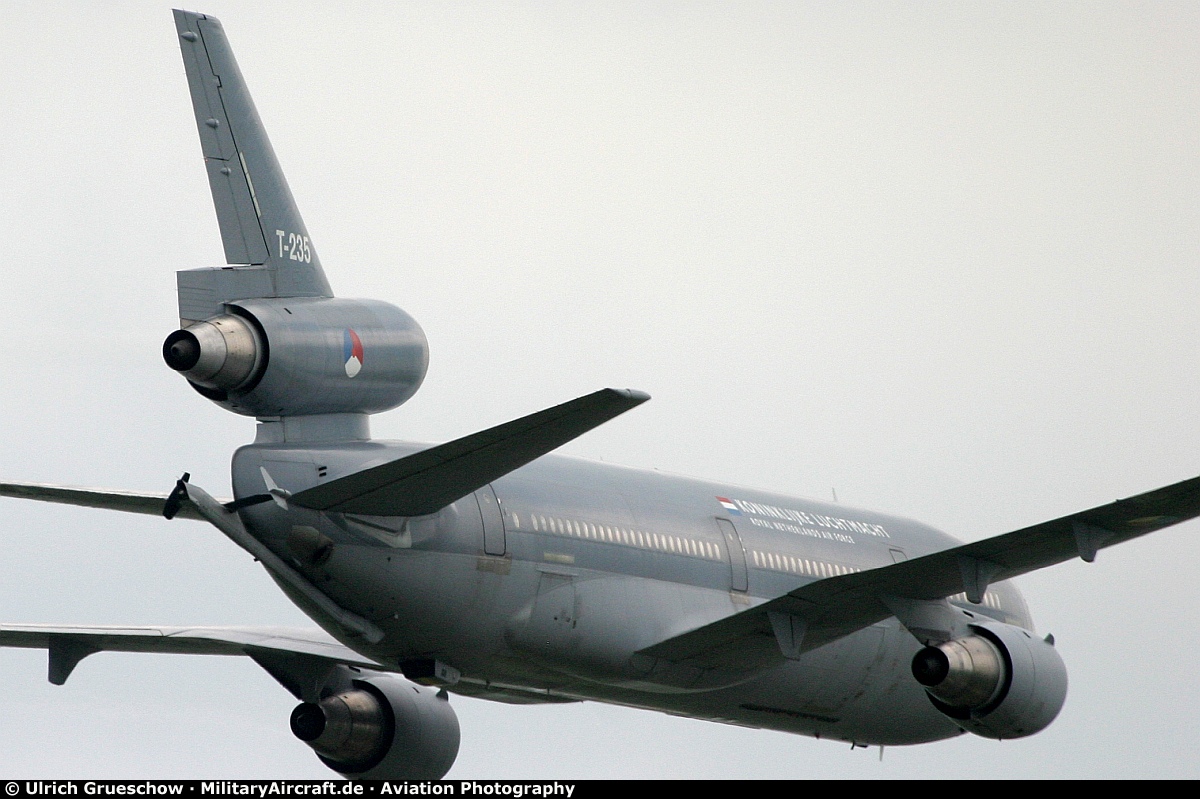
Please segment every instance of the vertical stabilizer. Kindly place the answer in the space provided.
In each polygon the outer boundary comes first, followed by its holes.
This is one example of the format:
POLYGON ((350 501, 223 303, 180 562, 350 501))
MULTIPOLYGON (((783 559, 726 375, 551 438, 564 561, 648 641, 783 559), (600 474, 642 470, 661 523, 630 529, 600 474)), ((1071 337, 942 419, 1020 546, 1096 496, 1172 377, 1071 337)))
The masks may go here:
POLYGON ((207 270, 180 273, 181 317, 193 318, 207 302, 260 297, 328 297, 333 296, 314 248, 233 55, 219 20, 201 14, 175 10, 174 15, 212 194, 228 264, 246 267, 221 276, 199 274, 207 270))

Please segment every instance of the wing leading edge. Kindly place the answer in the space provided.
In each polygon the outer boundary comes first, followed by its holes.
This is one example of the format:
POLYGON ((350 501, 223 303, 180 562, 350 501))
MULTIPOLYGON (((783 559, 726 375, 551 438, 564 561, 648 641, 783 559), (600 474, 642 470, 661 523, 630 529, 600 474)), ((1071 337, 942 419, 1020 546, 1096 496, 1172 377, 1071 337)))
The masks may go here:
POLYGON ((639 654, 703 668, 718 667, 737 660, 739 652, 762 650, 765 641, 777 642, 776 656, 793 657, 888 618, 904 603, 941 600, 963 592, 977 604, 990 584, 1079 557, 1090 563, 1097 551, 1200 516, 1200 476, 1142 494, 980 541, 879 568, 816 581, 767 602, 666 640, 642 650, 639 654))

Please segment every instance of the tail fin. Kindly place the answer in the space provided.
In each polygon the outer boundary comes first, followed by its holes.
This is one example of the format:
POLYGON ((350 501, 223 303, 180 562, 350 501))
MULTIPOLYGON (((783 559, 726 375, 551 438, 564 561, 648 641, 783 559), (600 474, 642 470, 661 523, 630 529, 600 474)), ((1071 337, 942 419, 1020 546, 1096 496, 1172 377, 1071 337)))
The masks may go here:
POLYGON ((180 317, 201 319, 213 303, 253 297, 331 297, 332 292, 219 21, 198 13, 175 10, 174 15, 207 170, 228 264, 251 267, 247 269, 221 270, 225 276, 212 275, 210 269, 179 273, 180 317))

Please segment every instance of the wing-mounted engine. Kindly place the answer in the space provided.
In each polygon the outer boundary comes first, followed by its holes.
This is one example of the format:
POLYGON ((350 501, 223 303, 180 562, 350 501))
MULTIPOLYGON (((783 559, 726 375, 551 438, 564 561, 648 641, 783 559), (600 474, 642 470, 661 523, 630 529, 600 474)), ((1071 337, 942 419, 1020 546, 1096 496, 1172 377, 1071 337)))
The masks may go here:
POLYGON ((420 687, 401 679, 378 675, 354 681, 348 689, 325 697, 314 703, 306 702, 297 706, 291 716, 291 727, 294 734, 313 748, 324 764, 345 776, 356 779, 440 779, 451 767, 459 750, 460 734, 458 721, 444 692, 420 687))
POLYGON ((226 311, 171 333, 163 344, 163 355, 168 366, 184 375, 199 393, 235 413, 257 416, 296 416, 342 413, 374 413, 396 407, 411 397, 421 385, 428 365, 428 346, 423 331, 413 318, 399 308, 381 301, 307 297, 234 300, 223 305, 226 311))
POLYGON ((963 729, 986 738, 1003 739, 1024 737, 1041 731, 1054 720, 1064 703, 1067 689, 1067 674, 1064 664, 1050 641, 1041 639, 1022 629, 999 623, 987 622, 970 626, 970 635, 925 648, 918 652, 912 663, 913 675, 926 689, 931 701, 937 709, 954 720, 963 729))

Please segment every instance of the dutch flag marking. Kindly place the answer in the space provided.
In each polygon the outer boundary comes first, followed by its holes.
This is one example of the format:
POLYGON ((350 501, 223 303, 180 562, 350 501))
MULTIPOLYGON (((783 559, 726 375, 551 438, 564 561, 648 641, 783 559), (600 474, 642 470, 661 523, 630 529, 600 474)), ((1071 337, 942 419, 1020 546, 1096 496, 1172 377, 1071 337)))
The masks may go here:
POLYGON ((343 352, 346 373, 349 378, 355 377, 362 369, 364 358, 363 344, 354 330, 347 328, 344 333, 343 352))
POLYGON ((725 497, 716 496, 716 499, 731 515, 741 515, 741 511, 737 507, 731 500, 725 497))

